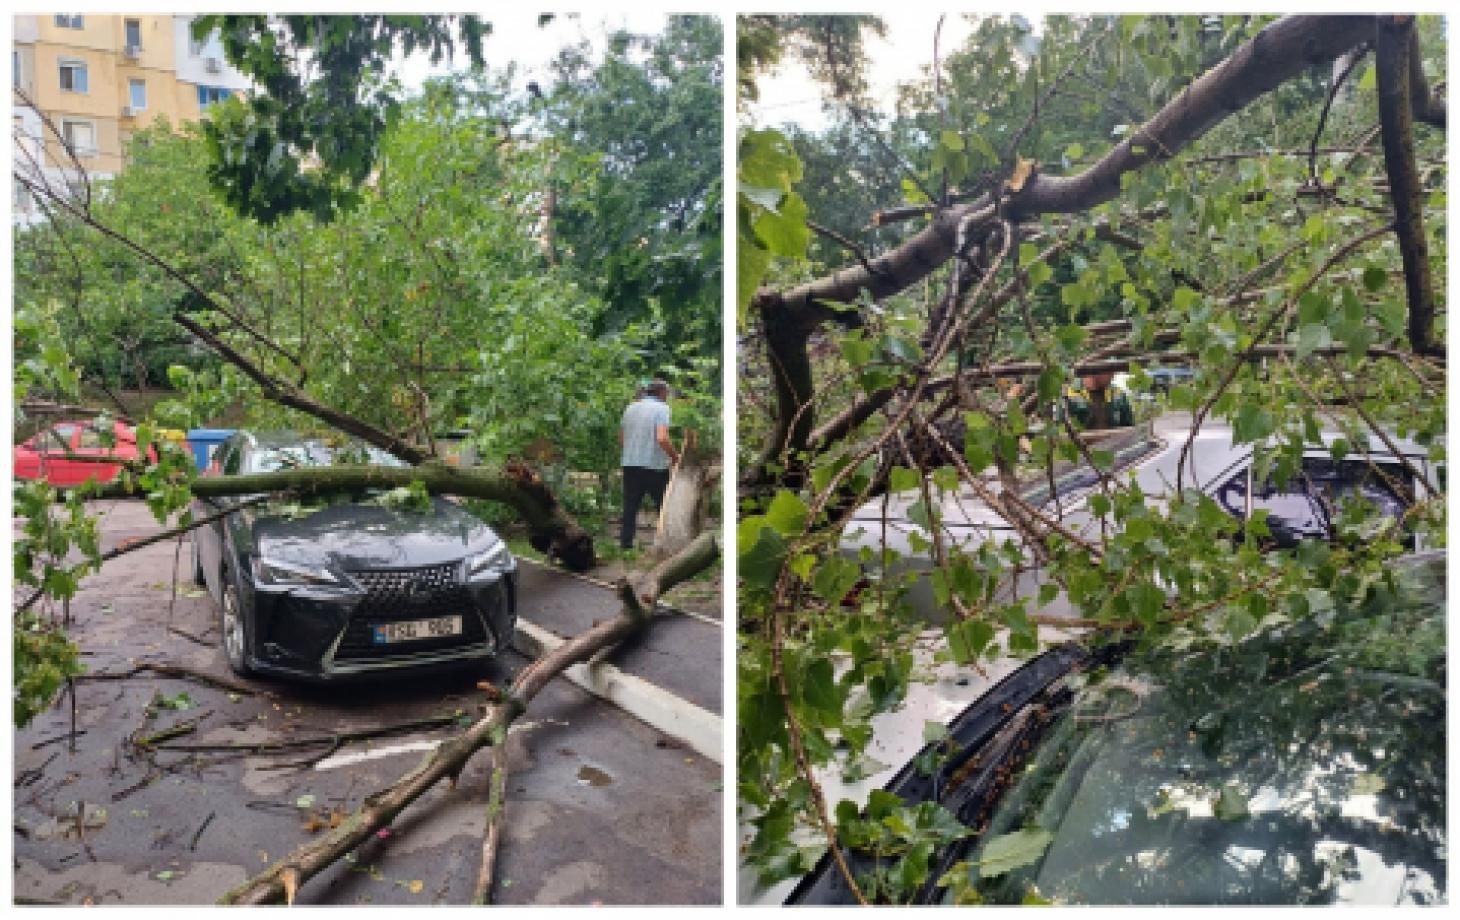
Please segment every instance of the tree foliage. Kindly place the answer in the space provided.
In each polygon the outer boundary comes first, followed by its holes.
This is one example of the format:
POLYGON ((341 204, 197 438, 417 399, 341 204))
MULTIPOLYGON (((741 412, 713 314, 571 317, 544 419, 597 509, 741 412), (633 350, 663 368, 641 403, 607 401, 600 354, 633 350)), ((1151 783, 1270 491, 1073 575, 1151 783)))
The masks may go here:
MULTIPOLYGON (((828 845, 868 846, 866 821, 877 818, 876 849, 898 857, 889 876, 847 879, 868 899, 902 900, 927 882, 927 855, 911 819, 875 815, 877 803, 828 801, 821 778, 864 771, 876 716, 894 710, 924 668, 1035 652, 1047 605, 1061 595, 1097 643, 1112 634, 1230 644, 1273 622, 1304 621, 1317 598, 1362 599, 1415 534, 1443 542, 1444 484, 1419 485, 1405 520, 1387 525, 1359 504, 1335 514, 1331 541, 1275 551, 1262 514, 1243 522, 1182 481, 1159 503, 1119 476, 1102 476, 1089 505, 1099 527, 1080 536, 1062 527, 1060 507, 1017 500, 1072 465, 1109 470, 1114 457, 1083 439, 1063 412, 1064 395, 1088 369, 1132 370, 1172 361, 1199 370, 1161 405, 1230 426, 1236 443, 1253 445, 1258 480, 1290 481, 1321 430, 1338 431, 1334 457, 1364 452, 1372 437, 1407 436, 1445 461, 1444 359, 1409 323, 1419 308, 1404 287, 1412 241, 1396 236, 1390 168, 1374 144, 1381 118, 1371 55, 1340 82, 1332 61, 1376 36, 1376 18, 1130 17, 1049 18, 1038 32, 1019 17, 981 17, 965 47, 948 50, 938 70, 903 88, 895 109, 878 115, 850 108, 823 133, 743 130, 738 159, 739 287, 744 357, 738 681, 739 796, 754 829, 747 858, 766 881, 802 873, 828 845), (1017 538, 964 545, 935 536, 954 494, 973 494, 1009 522, 1017 538), (908 569, 851 511, 884 495, 921 528, 908 539, 933 570, 908 569), (1010 590, 1011 579, 1036 564, 1050 581, 1035 597, 1010 590), (912 596, 929 591, 949 622, 932 628, 915 613, 912 596), (993 381, 1022 381, 1017 399, 993 381), (927 658, 930 627, 942 640, 927 658)), ((1445 137, 1417 123, 1407 144, 1418 164, 1426 273, 1445 277, 1445 137)), ((1439 22, 1420 19, 1417 99, 1444 73, 1439 22)), ((1443 339, 1443 293, 1428 332, 1443 339)), ((775 60, 773 32, 755 59, 775 60)))
MULTIPOLYGON (((563 49, 553 66, 556 81, 541 105, 541 119, 559 154, 552 173, 554 203, 551 215, 555 253, 572 265, 607 305, 597 322, 600 333, 615 333, 631 324, 657 324, 666 343, 695 342, 697 355, 718 362, 720 346, 722 203, 722 32, 718 19, 704 16, 670 16, 663 33, 649 37, 622 32, 610 35, 602 58, 596 61, 587 45, 563 49)), ((684 356, 650 342, 649 364, 683 364, 684 356)))
MULTIPOLYGON (((214 127, 156 125, 132 138, 129 168, 103 187, 81 196, 19 171, 51 212, 51 220, 16 234, 17 399, 72 404, 96 384, 116 393, 133 363, 146 366, 145 380, 173 392, 146 414, 116 405, 139 420, 139 442, 159 447, 159 462, 126 470, 117 492, 147 498, 160 521, 184 511, 194 488, 191 459, 160 433, 209 423, 229 409, 254 429, 284 428, 366 441, 415 464, 440 462, 442 433, 464 430, 490 470, 461 494, 504 500, 560 559, 591 560, 591 543, 570 512, 581 507, 601 516, 606 496, 555 498, 568 470, 608 474, 618 466, 618 419, 642 376, 664 371, 690 389, 676 424, 705 424, 701 440, 718 438, 718 376, 706 369, 701 320, 665 322, 674 311, 705 308, 666 297, 658 308, 612 321, 597 278, 551 256, 544 176, 552 174, 565 147, 552 136, 521 129, 530 101, 510 91, 510 75, 471 73, 431 82, 419 96, 399 102, 369 141, 368 171, 353 160, 313 175, 334 194, 350 188, 351 208, 287 208, 254 217, 233 210, 235 190, 215 186, 214 127)), ((79 581, 100 564, 85 490, 58 495, 42 482, 17 485, 17 512, 27 519, 16 544, 16 581, 36 591, 22 625, 36 634, 24 650, 49 656, 17 688, 17 715, 28 716, 45 703, 76 660, 53 651, 69 647, 57 616, 79 581)), ((418 22, 407 16, 390 27, 317 25, 359 53, 379 56, 418 22), (352 28, 377 36, 366 48, 352 28)), ((590 183, 583 191, 582 221, 609 236, 625 230, 594 197, 631 194, 590 183)), ((665 184, 697 161, 688 157, 659 172, 665 184)), ((581 87, 581 105, 602 108, 592 96, 615 88, 581 87)), ((421 474, 445 492, 454 488, 432 469, 421 474)), ((577 138, 574 156, 587 161, 589 139, 577 138)), ((280 91, 310 94, 326 90, 304 83, 280 91)), ((658 103, 670 109, 696 100, 666 97, 658 103)), ((298 40, 325 41, 323 32, 304 30, 298 40)), ((635 63, 658 75, 666 64, 635 63)))
POLYGON ((267 223, 302 209, 323 220, 358 201, 358 188, 372 171, 380 144, 401 103, 401 88, 388 81, 387 68, 395 52, 427 51, 434 65, 451 54, 459 41, 475 69, 484 66, 481 43, 490 27, 475 16, 208 14, 193 20, 193 36, 200 40, 217 30, 229 61, 263 90, 225 104, 203 125, 210 158, 209 176, 237 212, 267 223))

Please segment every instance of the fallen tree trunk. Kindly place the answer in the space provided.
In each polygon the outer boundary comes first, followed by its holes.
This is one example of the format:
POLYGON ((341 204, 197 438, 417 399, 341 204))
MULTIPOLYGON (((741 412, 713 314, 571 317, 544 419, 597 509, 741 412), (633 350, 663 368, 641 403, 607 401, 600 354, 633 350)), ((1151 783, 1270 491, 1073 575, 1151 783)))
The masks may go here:
POLYGON ((394 784, 366 798, 360 807, 330 833, 308 842, 261 873, 220 897, 222 904, 253 904, 291 902, 299 886, 360 845, 443 778, 456 782, 470 757, 483 747, 505 737, 508 728, 547 683, 572 664, 585 661, 649 623, 655 599, 666 590, 710 566, 719 554, 713 535, 706 533, 650 572, 632 576, 620 583, 617 590, 623 603, 621 614, 588 630, 524 668, 487 714, 457 737, 446 742, 394 784))
MULTIPOLYGON (((516 464, 504 468, 456 468, 434 461, 411 467, 348 465, 326 466, 196 479, 189 485, 193 495, 202 498, 255 495, 259 493, 286 493, 304 497, 329 493, 402 487, 418 481, 432 494, 447 494, 501 502, 514 508, 527 524, 534 546, 554 556, 572 571, 585 571, 595 563, 592 538, 558 502, 532 470, 516 464)), ((135 487, 119 481, 103 488, 96 498, 136 497, 135 487)))
POLYGON ((760 289, 750 303, 763 322, 778 408, 760 462, 747 471, 744 485, 758 485, 769 476, 766 469, 784 453, 797 454, 810 448, 815 422, 811 363, 807 348, 808 337, 824 322, 853 327, 866 321, 861 309, 838 309, 837 304, 855 304, 864 296, 875 301, 902 292, 948 262, 961 240, 970 246, 1003 221, 1019 224, 1045 214, 1082 212, 1117 197, 1123 176, 1174 157, 1215 125, 1310 67, 1333 60, 1374 35, 1374 16, 1284 16, 1236 49, 1230 56, 1193 80, 1184 90, 1082 172, 1064 176, 1035 172, 1018 185, 934 212, 930 223, 906 242, 871 260, 787 290, 760 289))
POLYGON ((708 506, 716 477, 715 462, 718 458, 698 445, 696 432, 687 432, 680 456, 675 464, 661 506, 657 527, 650 558, 659 559, 669 558, 685 547, 703 530, 708 506))
POLYGON ((1174 156, 1220 121, 1312 66, 1328 62, 1373 36, 1374 17, 1331 15, 1327 16, 1287 16, 1275 22, 1194 81, 1152 117, 1085 170, 1065 177, 1036 172, 998 208, 987 197, 939 211, 931 224, 902 245, 864 266, 856 265, 786 291, 760 290, 752 301, 756 308, 782 322, 793 317, 809 329, 829 317, 845 323, 860 322, 860 311, 838 311, 834 304, 855 302, 864 290, 875 300, 901 292, 945 263, 952 255, 960 225, 970 219, 979 226, 995 219, 996 212, 1015 223, 1050 213, 1070 213, 1088 210, 1119 195, 1121 175, 1174 156))

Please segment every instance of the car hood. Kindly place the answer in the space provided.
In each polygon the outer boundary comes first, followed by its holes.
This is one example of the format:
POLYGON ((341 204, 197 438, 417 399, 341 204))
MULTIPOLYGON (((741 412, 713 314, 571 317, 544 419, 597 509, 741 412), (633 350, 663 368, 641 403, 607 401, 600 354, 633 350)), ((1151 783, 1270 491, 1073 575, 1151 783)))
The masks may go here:
POLYGON ((390 508, 372 503, 348 503, 336 505, 298 517, 260 515, 252 522, 254 550, 265 558, 312 567, 336 566, 348 570, 375 568, 406 568, 458 561, 470 552, 479 552, 500 539, 489 526, 450 501, 435 496, 429 511, 390 508))

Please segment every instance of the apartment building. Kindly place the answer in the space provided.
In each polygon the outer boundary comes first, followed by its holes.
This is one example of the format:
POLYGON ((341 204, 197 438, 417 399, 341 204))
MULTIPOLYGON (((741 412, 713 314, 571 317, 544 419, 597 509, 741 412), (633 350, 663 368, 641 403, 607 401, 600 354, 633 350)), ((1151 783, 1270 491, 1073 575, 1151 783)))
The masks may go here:
MULTIPOLYGON (((14 152, 16 169, 54 182, 75 183, 83 170, 92 179, 105 179, 124 168, 126 144, 134 132, 165 116, 173 126, 201 119, 209 106, 249 87, 249 81, 227 63, 216 35, 200 42, 192 39, 189 15, 130 15, 56 14, 15 16, 12 59, 14 152)), ((42 216, 24 188, 17 182, 12 204, 16 220, 25 224, 42 216)))

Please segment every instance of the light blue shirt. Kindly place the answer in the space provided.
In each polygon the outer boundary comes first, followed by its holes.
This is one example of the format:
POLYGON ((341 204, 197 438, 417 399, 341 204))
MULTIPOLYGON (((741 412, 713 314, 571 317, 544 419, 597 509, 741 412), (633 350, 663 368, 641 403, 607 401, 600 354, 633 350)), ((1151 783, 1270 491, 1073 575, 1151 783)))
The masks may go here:
POLYGON ((665 470, 669 468, 669 457, 658 444, 655 436, 657 427, 661 425, 667 427, 670 423, 671 415, 669 405, 653 397, 646 396, 628 406, 623 415, 621 423, 623 442, 621 457, 621 466, 665 470))

